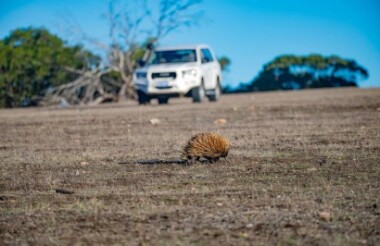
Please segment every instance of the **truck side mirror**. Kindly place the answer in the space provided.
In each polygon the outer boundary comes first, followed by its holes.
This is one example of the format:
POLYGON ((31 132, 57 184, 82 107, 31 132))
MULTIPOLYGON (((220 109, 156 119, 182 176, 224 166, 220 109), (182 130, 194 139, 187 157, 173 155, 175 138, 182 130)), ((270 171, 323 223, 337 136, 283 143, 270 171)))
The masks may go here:
POLYGON ((154 44, 153 43, 149 43, 147 46, 148 51, 149 50, 153 50, 154 48, 154 44))
POLYGON ((144 60, 140 59, 139 58, 138 63, 140 67, 144 67, 146 64, 146 62, 144 60))

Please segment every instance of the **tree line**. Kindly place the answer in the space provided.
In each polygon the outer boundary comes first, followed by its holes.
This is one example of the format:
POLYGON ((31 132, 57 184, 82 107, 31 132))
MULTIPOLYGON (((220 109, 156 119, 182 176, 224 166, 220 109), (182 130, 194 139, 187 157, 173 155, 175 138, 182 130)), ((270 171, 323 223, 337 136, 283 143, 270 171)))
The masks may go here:
POLYGON ((255 78, 248 82, 241 82, 238 86, 233 88, 228 86, 224 88, 224 93, 241 93, 257 91, 288 90, 294 90, 312 88, 346 87, 348 86, 357 87, 359 82, 368 78, 369 74, 367 69, 352 59, 345 59, 335 55, 329 56, 323 56, 319 54, 305 55, 307 56, 286 55, 282 55, 275 58, 271 61, 263 65, 263 68, 255 78))
POLYGON ((358 86, 358 81, 368 78, 368 71, 354 60, 350 59, 344 59, 336 55, 330 56, 324 56, 317 54, 313 54, 306 56, 284 55, 276 58, 263 66, 262 70, 257 77, 251 82, 251 91, 285 90, 289 90, 311 88, 337 87, 354 86, 358 86))

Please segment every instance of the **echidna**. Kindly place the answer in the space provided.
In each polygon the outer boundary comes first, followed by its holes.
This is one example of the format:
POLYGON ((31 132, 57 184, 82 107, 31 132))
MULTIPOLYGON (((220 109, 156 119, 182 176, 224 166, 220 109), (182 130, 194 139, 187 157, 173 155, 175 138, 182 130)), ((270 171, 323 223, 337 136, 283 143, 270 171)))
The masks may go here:
POLYGON ((183 153, 184 157, 188 159, 188 161, 192 162, 196 160, 198 161, 200 158, 204 158, 212 162, 218 161, 221 157, 225 158, 228 154, 230 146, 229 142, 227 139, 216 133, 200 133, 193 136, 189 141, 185 147, 184 146, 183 153))

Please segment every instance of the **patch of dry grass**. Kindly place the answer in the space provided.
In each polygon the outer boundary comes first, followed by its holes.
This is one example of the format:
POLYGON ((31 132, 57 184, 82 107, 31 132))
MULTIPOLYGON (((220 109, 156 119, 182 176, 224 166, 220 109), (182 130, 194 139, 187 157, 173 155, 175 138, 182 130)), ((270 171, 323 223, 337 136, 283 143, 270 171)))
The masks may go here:
POLYGON ((135 245, 140 244, 251 245, 279 244, 284 245, 374 245, 380 241, 380 113, 376 110, 380 105, 380 90, 336 89, 295 92, 282 92, 224 96, 219 103, 191 104, 188 99, 173 100, 169 106, 154 105, 139 107, 131 103, 59 110, 52 108, 0 110, 0 244, 122 244, 135 245), (217 131, 230 139, 232 144, 228 162, 221 161, 215 164, 175 165, 142 165, 134 164, 120 165, 119 162, 158 158, 163 159, 178 158, 181 148, 193 134, 205 131, 217 131), (74 195, 57 193, 57 188, 74 191, 74 195), (159 118, 160 124, 153 125, 148 122, 153 118, 159 118), (226 119, 226 124, 214 124, 215 119, 226 119), (321 216, 320 212, 326 212, 329 216, 321 216))

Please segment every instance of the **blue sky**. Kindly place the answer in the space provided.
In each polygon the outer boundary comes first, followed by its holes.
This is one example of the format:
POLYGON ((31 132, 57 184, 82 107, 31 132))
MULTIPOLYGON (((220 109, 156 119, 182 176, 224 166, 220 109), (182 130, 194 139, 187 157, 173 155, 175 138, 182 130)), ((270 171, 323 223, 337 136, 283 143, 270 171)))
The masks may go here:
MULTIPOLYGON (((345 58, 352 58, 369 70, 370 78, 360 83, 361 87, 380 87, 380 0, 321 0, 315 1, 293 0, 204 0, 199 8, 205 11, 205 19, 201 25, 173 33, 160 42, 161 45, 171 45, 201 43, 211 44, 218 56, 227 55, 232 61, 230 72, 225 75, 225 81, 232 84, 251 80, 260 72, 262 65, 280 54, 291 54, 304 55, 312 53, 319 53, 323 55, 330 55, 335 54, 345 58)), ((0 0, 0 38, 4 37, 17 27, 38 26, 43 26, 65 39, 71 39, 62 32, 65 23, 61 17, 69 12, 88 34, 99 39, 106 40, 108 33, 106 22, 101 18, 101 14, 106 12, 107 6, 107 0, 67 0, 63 1, 53 0, 0 0)))

